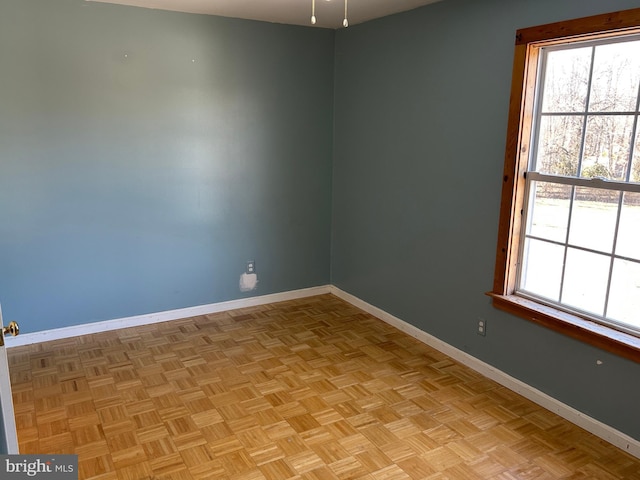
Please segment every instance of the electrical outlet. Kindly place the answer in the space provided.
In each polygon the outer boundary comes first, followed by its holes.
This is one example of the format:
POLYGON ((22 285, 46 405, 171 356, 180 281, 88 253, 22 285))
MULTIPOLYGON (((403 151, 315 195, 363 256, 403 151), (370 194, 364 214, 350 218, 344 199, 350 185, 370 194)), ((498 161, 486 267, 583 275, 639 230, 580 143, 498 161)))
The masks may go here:
POLYGON ((246 273, 248 274, 252 274, 256 273, 255 264, 255 260, 248 260, 246 264, 246 273))
POLYGON ((486 320, 482 318, 478 318, 478 324, 477 329, 478 329, 477 333, 482 336, 486 336, 486 332, 487 324, 486 320))

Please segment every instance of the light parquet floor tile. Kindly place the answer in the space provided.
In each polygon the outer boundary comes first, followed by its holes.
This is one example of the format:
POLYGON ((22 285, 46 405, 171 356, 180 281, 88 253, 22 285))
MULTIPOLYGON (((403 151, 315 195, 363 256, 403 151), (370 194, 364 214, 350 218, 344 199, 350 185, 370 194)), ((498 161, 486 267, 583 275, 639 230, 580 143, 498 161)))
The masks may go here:
POLYGON ((640 480, 640 462, 633 457, 330 294, 10 349, 9 356, 21 453, 74 453, 79 455, 79 475, 82 480, 278 480, 295 479, 342 480, 459 479, 464 480, 621 479, 640 480))

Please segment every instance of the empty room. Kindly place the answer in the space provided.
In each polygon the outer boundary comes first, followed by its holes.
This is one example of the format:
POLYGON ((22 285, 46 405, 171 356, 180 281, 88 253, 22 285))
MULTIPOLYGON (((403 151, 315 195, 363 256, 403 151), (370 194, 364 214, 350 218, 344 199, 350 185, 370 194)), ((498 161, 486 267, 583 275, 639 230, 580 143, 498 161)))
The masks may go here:
POLYGON ((27 465, 51 465, 82 480, 487 479, 640 479, 640 133, 640 11, 637 0, 0 0, 0 478, 27 478, 27 465))

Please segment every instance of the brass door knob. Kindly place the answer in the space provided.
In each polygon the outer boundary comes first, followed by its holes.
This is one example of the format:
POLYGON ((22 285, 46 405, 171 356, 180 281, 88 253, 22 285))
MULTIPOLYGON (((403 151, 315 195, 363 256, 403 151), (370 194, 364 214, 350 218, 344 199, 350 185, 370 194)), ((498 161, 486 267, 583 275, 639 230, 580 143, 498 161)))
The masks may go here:
POLYGON ((17 322, 13 321, 11 321, 8 326, 4 327, 3 330, 3 335, 5 335, 9 334, 13 336, 17 336, 19 333, 19 326, 17 322))

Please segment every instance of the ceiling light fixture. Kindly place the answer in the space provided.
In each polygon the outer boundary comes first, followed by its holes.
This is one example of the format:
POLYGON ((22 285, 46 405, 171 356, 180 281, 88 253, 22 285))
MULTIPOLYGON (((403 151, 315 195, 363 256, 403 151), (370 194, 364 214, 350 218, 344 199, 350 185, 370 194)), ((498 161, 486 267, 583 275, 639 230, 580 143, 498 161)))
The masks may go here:
MULTIPOLYGON (((343 25, 345 28, 349 26, 348 19, 348 0, 344 0, 344 14, 343 25)), ((317 21, 315 14, 315 0, 312 0, 312 6, 311 25, 315 25, 317 21)), ((327 0, 325 1, 329 1, 331 0, 327 0)))
POLYGON ((345 28, 348 27, 347 10, 347 4, 348 0, 344 0, 344 16, 343 25, 345 28))

